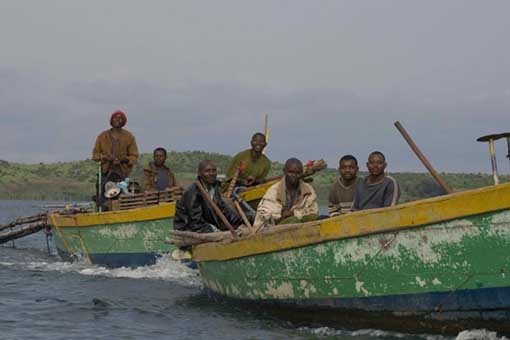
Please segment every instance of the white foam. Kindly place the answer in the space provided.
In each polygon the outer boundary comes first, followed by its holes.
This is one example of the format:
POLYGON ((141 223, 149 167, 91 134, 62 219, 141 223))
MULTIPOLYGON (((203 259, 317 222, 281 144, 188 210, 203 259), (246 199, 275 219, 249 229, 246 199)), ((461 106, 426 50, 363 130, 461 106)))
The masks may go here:
POLYGON ((96 275, 120 278, 147 279, 159 279, 179 282, 186 285, 197 286, 201 286, 201 282, 198 271, 192 269, 178 261, 172 260, 168 254, 158 259, 157 263, 153 265, 134 268, 128 268, 124 267, 111 269, 98 266, 90 266, 79 271, 80 274, 87 275, 96 275))
POLYGON ((38 261, 24 262, 0 262, 0 265, 8 267, 18 266, 22 269, 40 271, 74 272, 82 275, 93 276, 100 276, 120 278, 145 279, 157 279, 175 282, 185 286, 200 287, 202 285, 198 270, 194 270, 178 261, 173 260, 167 255, 160 257, 155 265, 132 268, 123 267, 119 268, 110 268, 94 265, 90 265, 83 260, 72 262, 55 261, 55 262, 38 261))
POLYGON ((409 335, 401 333, 374 329, 363 329, 352 331, 344 330, 340 330, 328 327, 321 327, 315 328, 301 327, 297 329, 303 332, 310 333, 317 336, 337 336, 364 337, 362 338, 371 337, 390 337, 403 338, 409 335))
POLYGON ((498 337, 496 332, 491 331, 484 329, 477 329, 473 330, 465 330, 460 332, 457 336, 455 340, 508 340, 508 338, 504 337, 505 336, 499 337, 498 337))
MULTIPOLYGON (((342 330, 326 327, 311 328, 305 327, 301 327, 297 330, 317 336, 324 336, 328 337, 335 336, 364 337, 362 338, 371 337, 390 337, 403 338, 408 337, 411 335, 400 333, 374 329, 363 329, 352 331, 342 330)), ((487 329, 475 329, 473 330, 466 330, 462 331, 456 336, 455 340, 510 340, 504 336, 498 337, 496 332, 485 330, 487 329)), ((412 336, 416 338, 420 338, 426 340, 442 340, 455 339, 452 337, 447 337, 439 335, 421 334, 415 335, 414 333, 412 336)))

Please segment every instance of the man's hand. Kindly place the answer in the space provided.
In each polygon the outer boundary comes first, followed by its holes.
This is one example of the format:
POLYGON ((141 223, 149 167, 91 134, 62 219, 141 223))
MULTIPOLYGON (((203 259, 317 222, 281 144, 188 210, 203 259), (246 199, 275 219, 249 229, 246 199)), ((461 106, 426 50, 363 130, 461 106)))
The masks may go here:
POLYGON ((281 218, 284 219, 290 217, 294 215, 292 210, 284 209, 283 209, 281 214, 281 218))
POLYGON ((254 176, 248 176, 245 181, 246 185, 246 186, 250 186, 254 184, 255 180, 256 180, 254 176))

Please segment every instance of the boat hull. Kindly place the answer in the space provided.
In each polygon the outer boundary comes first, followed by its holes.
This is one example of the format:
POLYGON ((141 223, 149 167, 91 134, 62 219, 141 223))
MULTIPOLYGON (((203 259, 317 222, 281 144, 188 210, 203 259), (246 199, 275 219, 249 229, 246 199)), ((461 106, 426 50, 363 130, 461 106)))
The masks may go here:
MULTIPOLYGON (((358 325, 409 331, 455 332, 476 325, 506 333, 510 332, 510 209, 500 209, 501 203, 493 211, 441 221, 443 212, 433 200, 425 207, 433 214, 437 214, 439 222, 415 226, 377 229, 377 223, 382 225, 396 223, 389 209, 387 217, 384 209, 380 209, 378 218, 371 218, 366 212, 360 213, 359 223, 363 223, 363 234, 327 239, 332 224, 342 225, 343 220, 351 219, 355 221, 357 215, 326 220, 315 227, 305 227, 301 230, 272 236, 227 246, 205 246, 194 251, 205 287, 212 295, 249 303, 277 306, 279 310, 295 309, 303 313, 286 313, 294 318, 323 322, 344 320, 339 326, 351 325, 358 320, 358 325), (306 228, 310 229, 308 238, 315 243, 295 247, 306 228), (272 243, 279 244, 280 250, 271 249, 272 243), (222 251, 235 255, 220 255, 222 251)), ((411 205, 400 211, 405 215, 407 210, 420 209, 411 205)))
POLYGON ((173 226, 174 204, 162 205, 132 210, 125 212, 115 212, 92 214, 85 216, 53 216, 51 221, 56 248, 62 259, 67 260, 84 260, 90 263, 110 267, 134 267, 154 264, 161 255, 172 251, 175 247, 164 242, 168 236, 168 232, 173 226))

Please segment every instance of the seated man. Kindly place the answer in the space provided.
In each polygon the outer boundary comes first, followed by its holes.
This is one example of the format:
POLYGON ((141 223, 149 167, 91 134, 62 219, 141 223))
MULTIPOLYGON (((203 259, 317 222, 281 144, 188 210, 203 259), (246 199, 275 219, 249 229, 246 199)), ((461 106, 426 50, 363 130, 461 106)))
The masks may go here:
POLYGON ((361 210, 393 206, 397 204, 400 196, 400 192, 397 182, 391 176, 387 175, 384 171, 387 165, 385 160, 385 156, 379 151, 374 151, 369 156, 367 164, 369 175, 359 182, 356 188, 353 205, 353 210, 361 210))
POLYGON ((330 190, 328 212, 330 217, 350 212, 352 208, 356 186, 361 180, 357 175, 358 169, 359 171, 357 160, 353 155, 344 155, 339 162, 339 172, 340 176, 338 176, 330 190))
POLYGON ((226 175, 226 179, 222 187, 222 192, 226 191, 232 178, 233 177, 237 167, 240 167, 240 171, 236 183, 237 186, 250 186, 259 184, 264 182, 265 179, 269 172, 271 165, 270 161, 262 152, 266 145, 266 139, 264 134, 260 133, 256 133, 252 136, 251 143, 251 149, 243 151, 234 156, 234 157, 230 163, 226 175))
POLYGON ((286 161, 284 169, 284 177, 278 182, 270 187, 258 205, 257 212, 254 224, 254 228, 258 230, 268 223, 273 224, 284 224, 305 222, 318 219, 318 211, 317 196, 312 186, 304 182, 301 178, 303 171, 303 165, 297 158, 291 158, 286 161))
MULTIPOLYGON (((174 219, 174 230, 189 231, 203 233, 221 230, 228 230, 227 226, 223 224, 221 220, 203 197, 195 181, 185 192, 182 197, 176 204, 176 213, 174 219)), ((219 181, 217 181, 217 169, 214 163, 210 160, 204 160, 199 163, 197 181, 201 182, 209 193, 209 195, 235 229, 243 223, 242 219, 240 215, 226 204, 221 195, 219 189, 219 181)))
POLYGON ((166 165, 165 162, 167 158, 167 150, 161 147, 157 147, 153 152, 153 161, 149 162, 144 168, 142 173, 141 182, 142 191, 164 191, 169 188, 176 186, 176 182, 174 174, 166 165))

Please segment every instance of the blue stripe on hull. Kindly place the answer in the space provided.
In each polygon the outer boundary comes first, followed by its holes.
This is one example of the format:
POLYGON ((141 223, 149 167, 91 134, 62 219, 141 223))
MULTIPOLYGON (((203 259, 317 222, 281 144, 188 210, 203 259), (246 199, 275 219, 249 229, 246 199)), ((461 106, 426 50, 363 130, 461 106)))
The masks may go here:
MULTIPOLYGON (((157 259, 161 257, 161 254, 157 253, 110 253, 106 254, 89 254, 90 259, 94 265, 99 265, 111 268, 125 267, 129 267, 134 268, 136 267, 152 265, 156 263, 157 259)), ((60 257, 65 261, 74 261, 77 259, 75 257, 70 255, 69 253, 57 248, 60 257)))
POLYGON ((500 287, 498 288, 485 288, 461 290, 457 290, 453 292, 439 292, 373 297, 353 298, 312 299, 300 300, 275 300, 271 302, 304 305, 312 305, 324 307, 329 307, 351 309, 357 309, 369 311, 388 311, 418 313, 457 311, 506 309, 510 311, 510 287, 500 287))
MULTIPOLYGON (((227 298, 229 300, 247 304, 251 306, 255 304, 261 307, 270 307, 270 311, 291 321, 309 324, 309 322, 349 328, 372 327, 402 331, 414 333, 418 332, 455 333, 467 328, 485 328, 505 334, 510 334, 510 287, 502 288, 485 288, 469 290, 458 290, 454 292, 444 292, 377 297, 288 300, 243 300, 227 298)), ((209 290, 209 294, 216 298, 224 299, 225 297, 209 290)))

